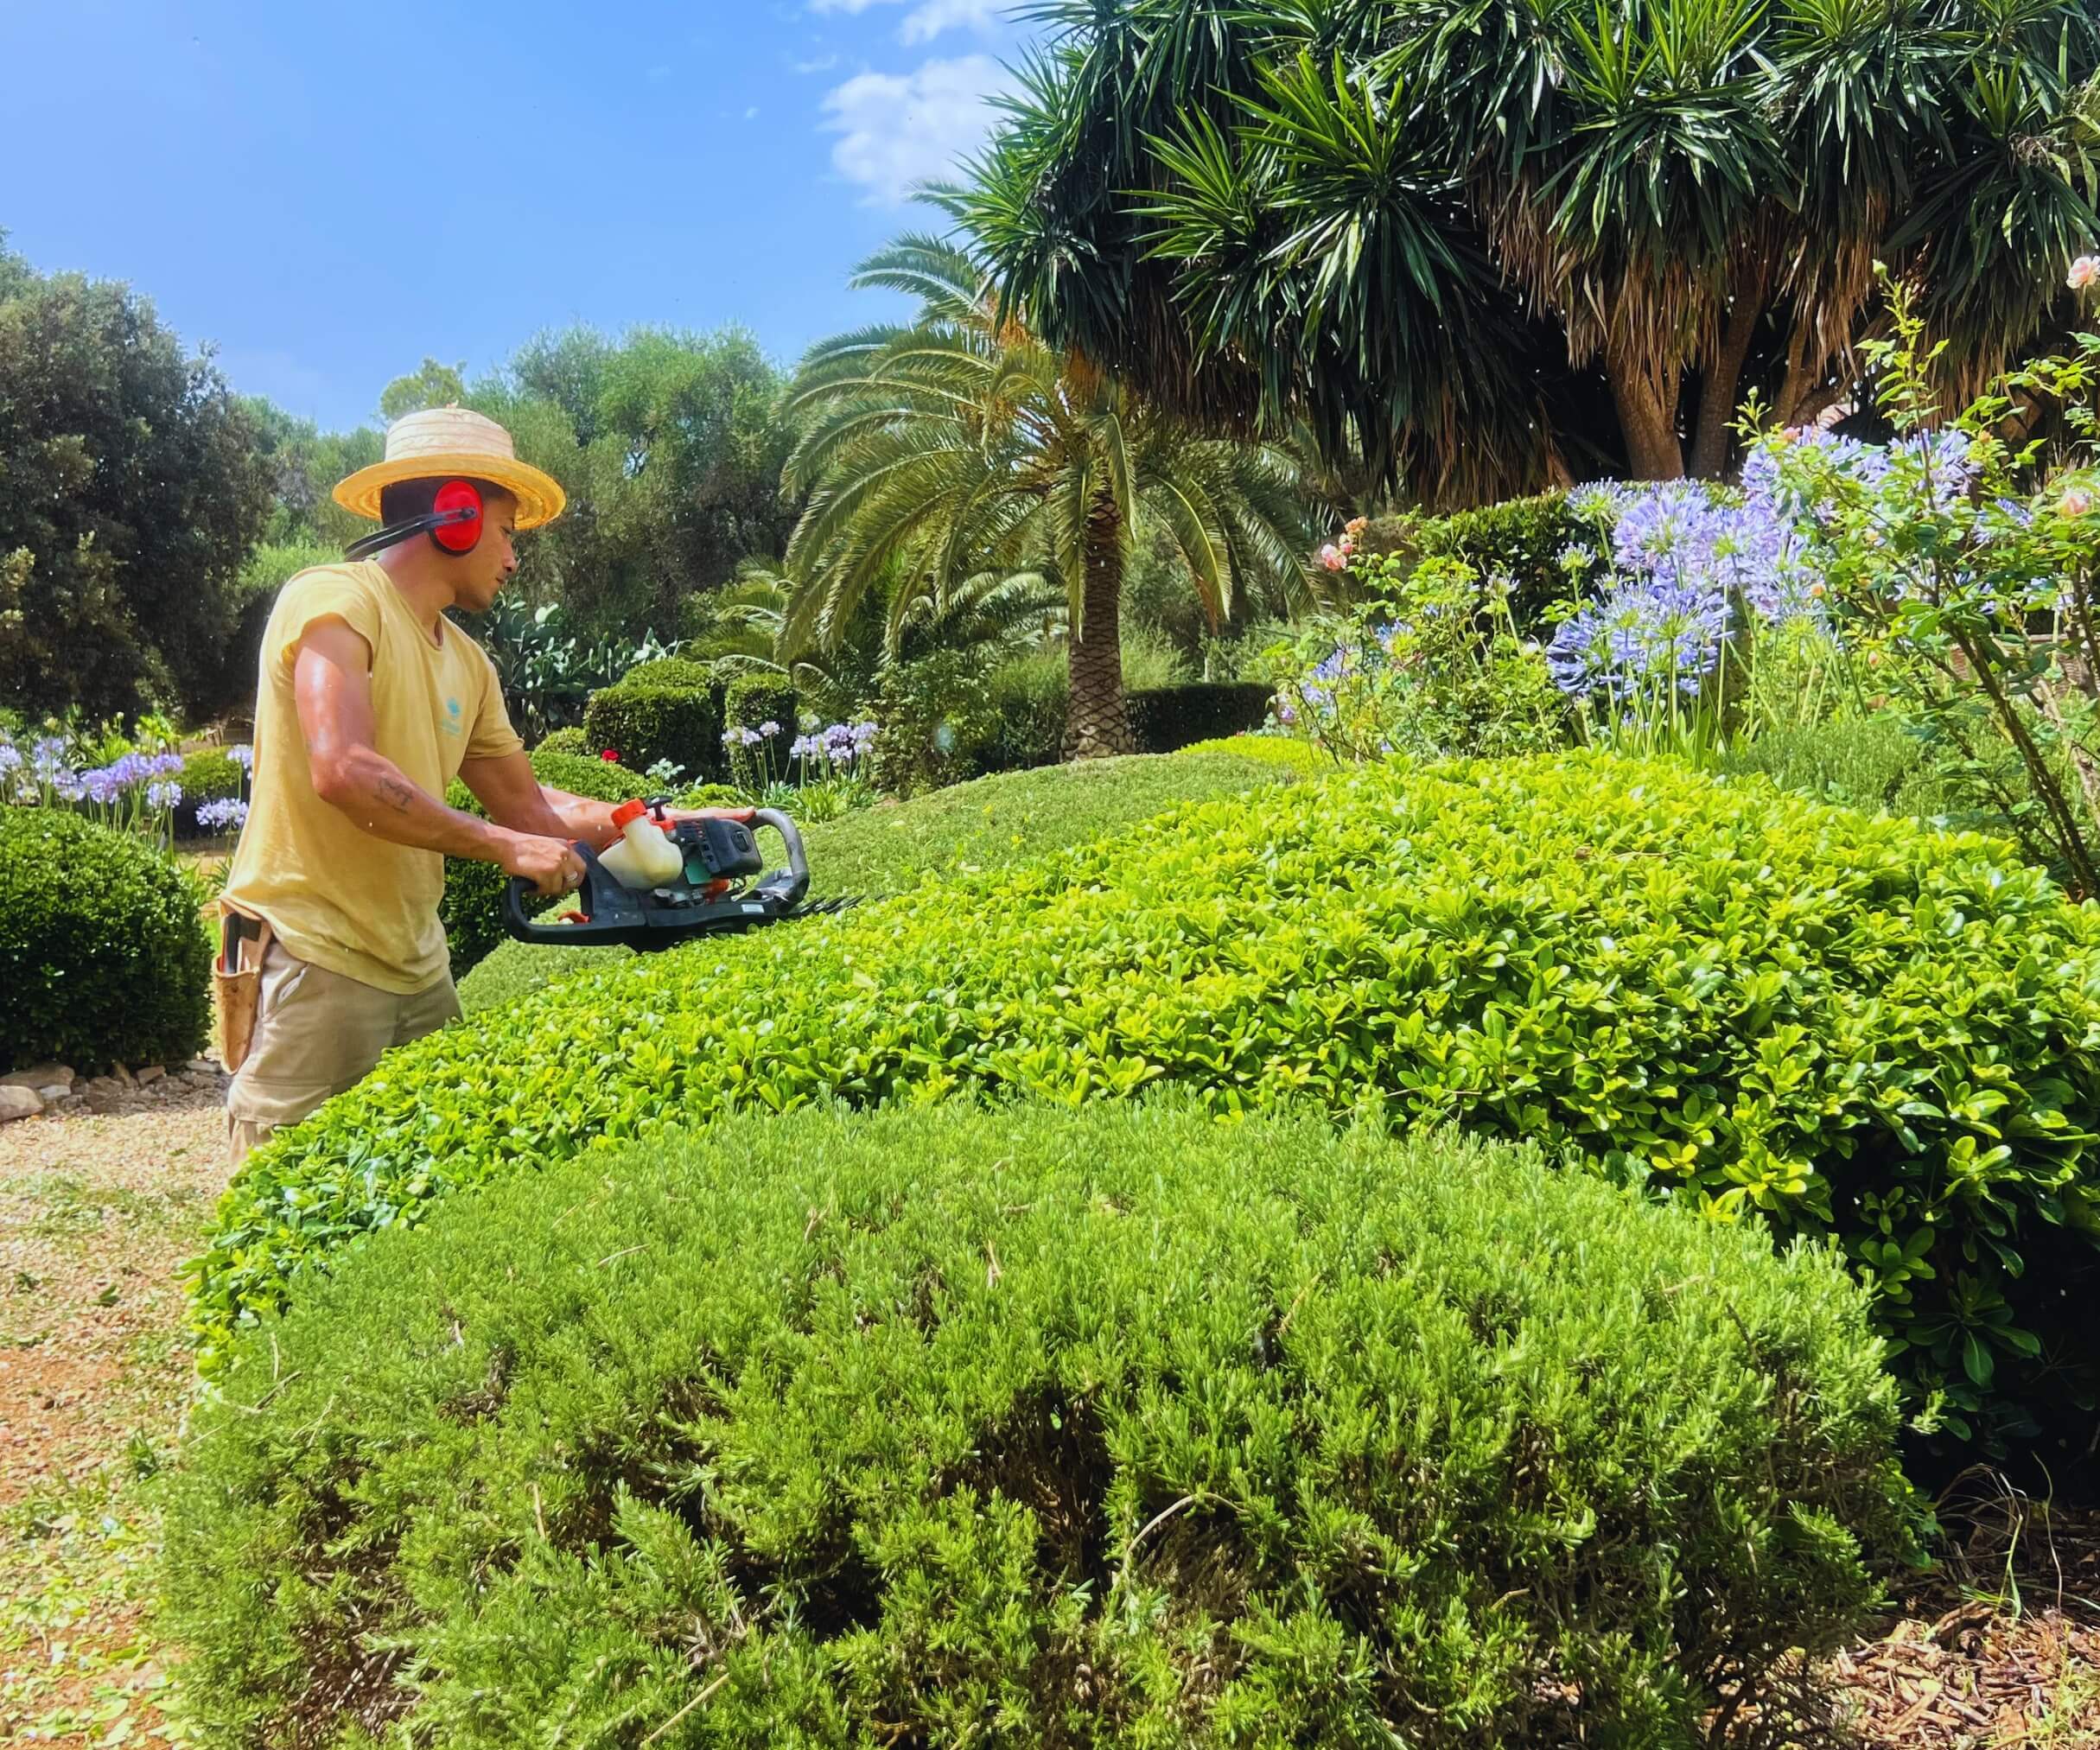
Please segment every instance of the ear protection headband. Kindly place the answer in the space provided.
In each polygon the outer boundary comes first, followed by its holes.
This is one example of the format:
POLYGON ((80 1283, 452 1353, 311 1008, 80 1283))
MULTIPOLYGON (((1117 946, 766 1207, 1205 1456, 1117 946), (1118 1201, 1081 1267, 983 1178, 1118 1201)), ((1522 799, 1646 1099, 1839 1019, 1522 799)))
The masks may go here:
POLYGON ((442 551, 455 555, 468 553, 477 544, 482 530, 483 506, 480 492, 468 480, 448 479, 436 491, 430 512, 383 528, 353 543, 346 550, 347 557, 358 560, 423 532, 442 551))

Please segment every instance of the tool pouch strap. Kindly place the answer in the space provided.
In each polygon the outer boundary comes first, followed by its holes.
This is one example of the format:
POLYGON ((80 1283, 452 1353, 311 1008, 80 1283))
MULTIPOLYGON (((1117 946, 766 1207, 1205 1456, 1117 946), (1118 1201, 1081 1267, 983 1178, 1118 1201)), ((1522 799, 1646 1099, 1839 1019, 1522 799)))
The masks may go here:
POLYGON ((220 946, 213 969, 220 1036, 220 1059, 229 1074, 239 1070, 251 1050, 258 1009, 262 964, 273 933, 268 920, 220 902, 220 946))

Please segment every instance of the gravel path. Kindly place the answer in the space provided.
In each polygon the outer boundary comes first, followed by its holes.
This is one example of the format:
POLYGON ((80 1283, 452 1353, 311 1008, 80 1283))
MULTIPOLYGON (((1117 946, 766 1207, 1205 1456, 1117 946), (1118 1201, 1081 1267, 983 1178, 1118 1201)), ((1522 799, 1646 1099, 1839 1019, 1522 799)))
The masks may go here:
POLYGON ((192 1377, 176 1266, 194 1250, 226 1175, 223 1111, 215 1091, 176 1087, 136 1095, 112 1114, 30 1117, 0 1128, 0 1744, 99 1745, 147 1740, 162 1729, 154 1700, 164 1679, 143 1626, 159 1526, 152 1478, 175 1446, 192 1377))

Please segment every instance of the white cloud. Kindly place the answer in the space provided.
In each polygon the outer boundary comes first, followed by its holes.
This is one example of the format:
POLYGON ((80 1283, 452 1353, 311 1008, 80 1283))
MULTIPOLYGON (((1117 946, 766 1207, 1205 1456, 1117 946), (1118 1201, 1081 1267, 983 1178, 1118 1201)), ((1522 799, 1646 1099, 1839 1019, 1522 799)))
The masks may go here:
POLYGON ((833 164, 843 175, 869 189, 869 204, 903 202, 917 181, 945 175, 981 144, 996 118, 986 99, 1005 85, 1007 75, 996 60, 982 54, 926 62, 907 76, 865 73, 834 88, 824 99, 824 128, 841 135, 832 151, 833 164))
POLYGON ((799 75, 808 75, 830 71, 838 64, 839 56, 834 53, 791 63, 791 71, 799 75))
MULTIPOLYGON (((988 33, 1013 0, 916 0, 900 30, 900 40, 908 46, 930 41, 948 29, 964 27, 988 33)), ((856 15, 878 4, 896 3, 896 0, 811 0, 811 10, 819 13, 842 12, 856 15)))
POLYGON ((907 46, 930 41, 951 27, 968 27, 982 34, 990 31, 1000 7, 991 0, 924 0, 906 18, 899 35, 907 46))
POLYGON ((758 106, 750 106, 745 110, 743 118, 748 122, 756 119, 760 112, 758 106))

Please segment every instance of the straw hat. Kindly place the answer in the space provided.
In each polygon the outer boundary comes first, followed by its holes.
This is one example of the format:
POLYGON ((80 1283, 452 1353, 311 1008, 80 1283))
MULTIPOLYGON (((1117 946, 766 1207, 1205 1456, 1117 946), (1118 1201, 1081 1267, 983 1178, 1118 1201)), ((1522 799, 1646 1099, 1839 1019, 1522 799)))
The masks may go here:
POLYGON ((334 500, 353 514, 379 520, 382 489, 403 480, 468 477, 487 480, 509 491, 518 501, 517 528, 524 531, 554 520, 565 506, 565 493, 550 475, 516 459, 510 432, 481 414, 451 404, 403 416, 388 429, 384 460, 355 472, 334 488, 334 500))

